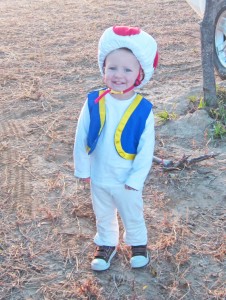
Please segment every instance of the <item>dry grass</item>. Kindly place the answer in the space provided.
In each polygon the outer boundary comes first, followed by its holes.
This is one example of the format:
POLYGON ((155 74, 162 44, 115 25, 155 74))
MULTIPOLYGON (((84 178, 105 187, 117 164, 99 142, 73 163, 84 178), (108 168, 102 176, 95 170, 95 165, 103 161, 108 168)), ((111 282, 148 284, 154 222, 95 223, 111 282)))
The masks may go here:
MULTIPOLYGON (((77 184, 73 176, 72 150, 76 123, 86 92, 102 84, 96 61, 97 42, 103 30, 114 23, 121 23, 141 26, 158 38, 161 57, 160 67, 153 82, 143 91, 152 98, 155 94, 156 103, 161 106, 165 99, 200 81, 199 37, 197 19, 185 2, 161 0, 150 1, 141 6, 141 1, 103 1, 84 0, 80 1, 64 0, 18 1, 8 0, 1 3, 0 25, 2 29, 0 49, 0 84, 1 88, 0 113, 0 254, 0 299, 21 300, 104 299, 115 300, 206 299, 224 299, 226 295, 225 280, 225 251, 224 212, 217 202, 214 209, 198 207, 181 214, 172 209, 174 198, 182 197, 196 179, 192 174, 194 170, 185 170, 177 174, 165 174, 158 166, 154 166, 153 172, 146 185, 144 193, 146 217, 149 235, 149 247, 152 259, 151 264, 143 270, 131 270, 129 263, 130 250, 122 241, 118 249, 118 254, 110 269, 104 273, 96 273, 89 270, 94 248, 92 241, 95 230, 95 220, 87 187, 77 184), (177 14, 178 7, 183 7, 183 13, 177 14), (162 87, 167 81, 167 87, 162 87)), ((219 170, 224 174, 225 170, 219 163, 219 170)))

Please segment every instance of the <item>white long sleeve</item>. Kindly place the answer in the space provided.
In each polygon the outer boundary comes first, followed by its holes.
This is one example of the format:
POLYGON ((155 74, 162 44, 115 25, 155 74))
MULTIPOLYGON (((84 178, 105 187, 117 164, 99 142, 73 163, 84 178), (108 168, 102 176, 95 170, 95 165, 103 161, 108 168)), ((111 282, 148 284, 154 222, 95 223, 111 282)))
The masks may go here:
POLYGON ((90 177, 90 157, 87 152, 87 150, 86 152, 88 128, 89 129, 90 118, 87 100, 83 107, 79 117, 76 131, 74 149, 73 155, 74 159, 74 175, 77 177, 82 178, 86 178, 90 177))

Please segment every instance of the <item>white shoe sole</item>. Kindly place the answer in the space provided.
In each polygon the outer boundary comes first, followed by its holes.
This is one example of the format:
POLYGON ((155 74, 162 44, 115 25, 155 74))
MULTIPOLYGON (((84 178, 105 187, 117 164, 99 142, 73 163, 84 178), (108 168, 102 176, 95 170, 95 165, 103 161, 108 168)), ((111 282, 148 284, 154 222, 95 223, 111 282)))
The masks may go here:
POLYGON ((147 266, 150 261, 149 253, 147 251, 147 257, 143 256, 135 256, 130 259, 130 263, 132 268, 141 268, 147 266))

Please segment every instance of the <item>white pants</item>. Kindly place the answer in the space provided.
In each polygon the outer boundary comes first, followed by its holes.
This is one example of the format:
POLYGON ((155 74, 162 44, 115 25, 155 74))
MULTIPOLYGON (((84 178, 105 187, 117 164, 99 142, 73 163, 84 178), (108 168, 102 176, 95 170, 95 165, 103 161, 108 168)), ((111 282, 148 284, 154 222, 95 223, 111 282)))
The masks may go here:
POLYGON ((122 220, 125 229, 123 237, 125 243, 130 246, 147 245, 147 231, 144 219, 143 210, 143 206, 142 191, 126 190, 124 185, 111 186, 101 187, 91 184, 91 192, 94 212, 96 216, 96 220, 97 232, 94 238, 94 242, 98 245, 117 246, 119 239, 119 231, 117 213, 118 212, 122 220))

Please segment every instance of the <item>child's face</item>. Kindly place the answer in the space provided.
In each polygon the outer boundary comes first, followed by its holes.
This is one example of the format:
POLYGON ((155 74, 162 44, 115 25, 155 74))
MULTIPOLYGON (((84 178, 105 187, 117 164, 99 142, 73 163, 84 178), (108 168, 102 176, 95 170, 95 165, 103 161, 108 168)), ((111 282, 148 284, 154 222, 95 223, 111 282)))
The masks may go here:
MULTIPOLYGON (((140 65, 133 53, 126 49, 118 49, 111 52, 106 58, 105 62, 105 66, 104 79, 107 86, 112 89, 116 91, 123 91, 133 86, 138 76, 140 68, 140 65)), ((134 93, 133 90, 123 95, 127 98, 131 97, 134 93)))

